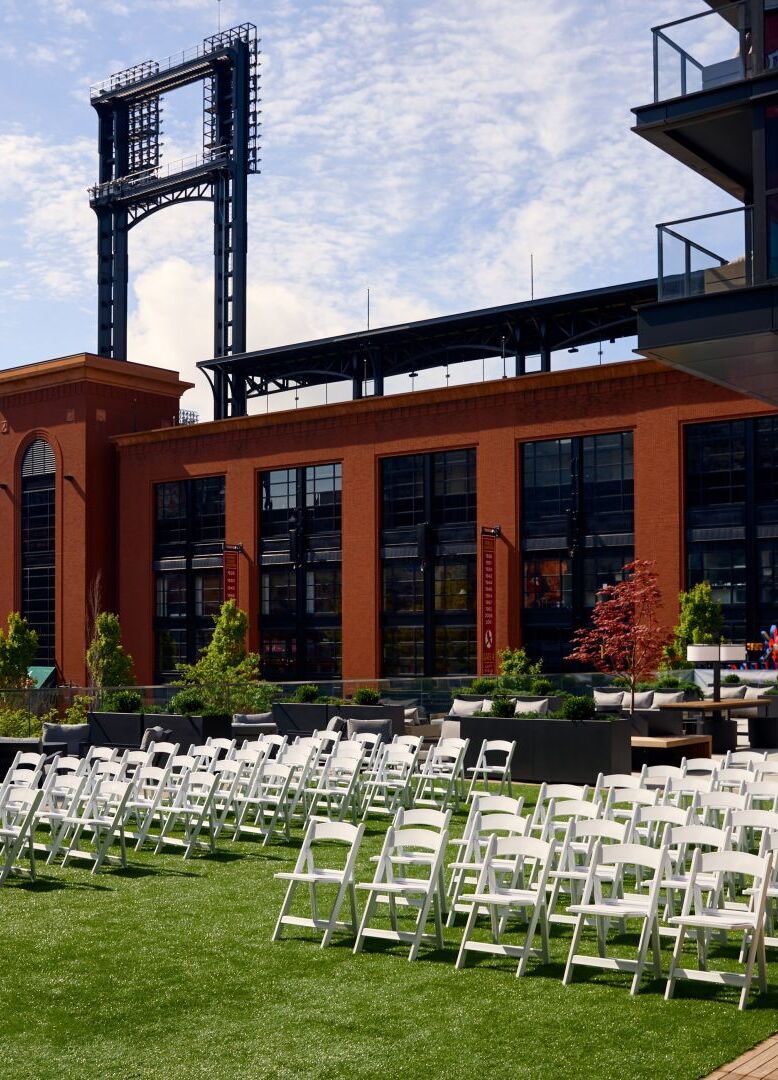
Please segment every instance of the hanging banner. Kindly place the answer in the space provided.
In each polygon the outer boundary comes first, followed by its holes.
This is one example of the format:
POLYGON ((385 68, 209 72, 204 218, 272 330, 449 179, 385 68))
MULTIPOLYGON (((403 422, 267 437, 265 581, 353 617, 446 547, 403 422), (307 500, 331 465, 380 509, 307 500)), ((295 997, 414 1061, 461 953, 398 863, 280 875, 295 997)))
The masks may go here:
POLYGON ((224 576, 223 591, 225 601, 231 600, 238 601, 238 559, 239 553, 236 551, 225 550, 223 557, 223 572, 224 576))
POLYGON ((481 536, 481 587, 482 593, 481 616, 481 674, 486 675, 497 675, 496 636, 496 584, 495 580, 496 568, 496 539, 492 536, 481 536))

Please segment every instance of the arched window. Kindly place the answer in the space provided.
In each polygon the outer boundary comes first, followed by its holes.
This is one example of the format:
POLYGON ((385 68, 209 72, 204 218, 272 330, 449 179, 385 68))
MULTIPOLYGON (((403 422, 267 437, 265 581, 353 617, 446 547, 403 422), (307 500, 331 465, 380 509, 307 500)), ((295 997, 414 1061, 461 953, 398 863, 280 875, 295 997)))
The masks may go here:
POLYGON ((52 447, 43 439, 36 439, 25 450, 21 468, 21 612, 38 636, 37 662, 54 664, 55 660, 55 461, 52 447))

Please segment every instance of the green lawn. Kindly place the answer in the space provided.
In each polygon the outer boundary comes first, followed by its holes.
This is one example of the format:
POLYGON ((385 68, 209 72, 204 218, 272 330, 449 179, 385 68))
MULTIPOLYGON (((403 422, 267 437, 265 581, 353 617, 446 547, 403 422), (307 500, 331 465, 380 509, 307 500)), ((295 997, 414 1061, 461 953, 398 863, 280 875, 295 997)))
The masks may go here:
MULTIPOLYGON (((183 861, 180 855, 132 854, 129 871, 110 870, 92 878, 87 870, 46 868, 35 886, 17 879, 0 891, 3 931, 0 952, 0 1076, 62 1078, 295 1077, 602 1078, 697 1078, 775 1032, 778 1021, 778 956, 770 966, 771 993, 739 1014, 734 991, 678 985, 674 1002, 663 1002, 664 982, 648 984, 635 1001, 628 997, 629 976, 581 972, 568 990, 560 982, 571 931, 557 928, 552 940, 553 962, 545 969, 532 962, 528 976, 517 981, 513 960, 479 960, 457 973, 453 964, 462 929, 447 930, 443 953, 426 947, 419 962, 408 964, 405 949, 374 941, 356 958, 345 938, 325 952, 307 931, 290 931, 291 937, 273 946, 269 939, 285 888, 272 875, 295 860, 297 842, 268 848, 222 841, 219 856, 183 861)), ((364 878, 373 872, 368 856, 379 849, 383 825, 371 826, 361 862, 364 878)))

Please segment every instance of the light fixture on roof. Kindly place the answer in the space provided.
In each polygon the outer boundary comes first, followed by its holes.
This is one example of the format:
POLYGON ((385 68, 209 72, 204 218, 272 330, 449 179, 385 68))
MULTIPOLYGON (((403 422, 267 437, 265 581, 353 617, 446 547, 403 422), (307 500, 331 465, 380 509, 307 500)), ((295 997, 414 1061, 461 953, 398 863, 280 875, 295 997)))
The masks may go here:
POLYGON ((415 390, 415 385, 413 381, 418 377, 418 372, 414 370, 409 373, 409 377, 412 381, 412 391, 415 390))
POLYGON ((571 354, 578 353, 579 349, 575 346, 568 348, 568 352, 571 354))
POLYGON ((506 366, 506 362, 505 343, 506 339, 504 335, 502 337, 502 355, 503 373, 502 377, 503 379, 507 378, 506 366))

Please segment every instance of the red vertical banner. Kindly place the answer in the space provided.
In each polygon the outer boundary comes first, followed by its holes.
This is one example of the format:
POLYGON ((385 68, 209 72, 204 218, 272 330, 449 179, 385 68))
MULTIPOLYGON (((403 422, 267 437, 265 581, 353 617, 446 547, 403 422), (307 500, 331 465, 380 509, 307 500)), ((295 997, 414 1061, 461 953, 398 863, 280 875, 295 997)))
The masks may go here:
POLYGON ((225 601, 231 600, 238 601, 238 551, 233 551, 225 550, 223 557, 223 569, 224 579, 223 592, 225 601))
POLYGON ((497 675, 496 636, 496 539, 492 536, 481 536, 481 543, 481 652, 482 658, 481 673, 485 675, 497 675))

